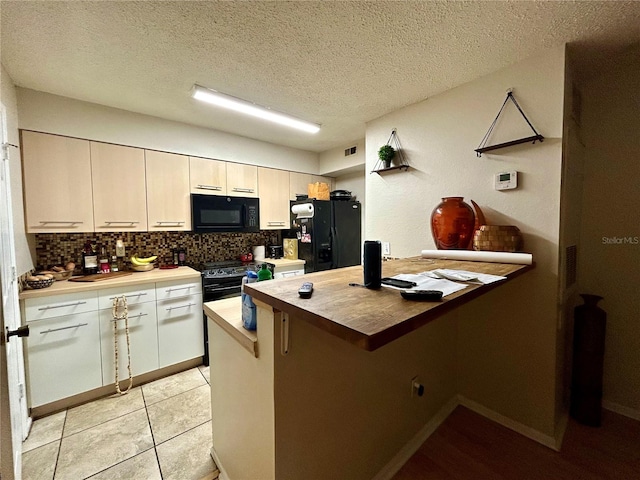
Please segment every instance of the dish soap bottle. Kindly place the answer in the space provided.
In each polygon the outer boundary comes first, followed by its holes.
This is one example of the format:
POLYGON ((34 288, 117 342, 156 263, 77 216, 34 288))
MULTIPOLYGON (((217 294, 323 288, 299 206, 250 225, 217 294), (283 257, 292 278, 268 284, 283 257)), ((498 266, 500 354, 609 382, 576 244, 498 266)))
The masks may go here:
POLYGON ((87 241, 84 246, 82 254, 82 264, 83 274, 86 275, 96 274, 98 271, 98 257, 95 251, 91 241, 87 241))
POLYGON ((263 263, 260 270, 258 272, 258 281, 270 280, 272 277, 271 271, 269 270, 266 263, 263 263))

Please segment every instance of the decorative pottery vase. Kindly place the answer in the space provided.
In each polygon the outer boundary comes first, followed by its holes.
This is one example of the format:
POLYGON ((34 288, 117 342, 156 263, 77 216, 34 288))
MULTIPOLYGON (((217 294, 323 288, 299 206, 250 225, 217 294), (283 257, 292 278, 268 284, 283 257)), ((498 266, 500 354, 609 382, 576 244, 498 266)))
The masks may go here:
POLYGON ((463 197, 444 197, 442 201, 433 211, 431 215, 431 227, 432 233, 437 249, 467 249, 472 241, 474 229, 475 216, 471 207, 463 201, 463 197))
POLYGON ((518 227, 510 225, 481 225, 475 232, 473 236, 473 249, 477 251, 515 252, 521 251, 523 246, 523 240, 522 235, 518 227))
POLYGON ((574 313, 573 367, 571 389, 570 415, 580 423, 591 426, 600 426, 601 422, 603 383, 603 367, 606 324, 606 312, 597 306, 597 302, 603 298, 596 295, 581 294, 585 303, 576 307, 574 313))

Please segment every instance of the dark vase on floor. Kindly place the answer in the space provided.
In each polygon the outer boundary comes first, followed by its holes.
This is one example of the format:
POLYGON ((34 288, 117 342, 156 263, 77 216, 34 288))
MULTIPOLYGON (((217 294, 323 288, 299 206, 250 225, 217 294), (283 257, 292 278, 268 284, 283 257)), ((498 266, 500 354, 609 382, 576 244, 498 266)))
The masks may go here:
POLYGON ((475 216, 472 208, 463 201, 463 197, 444 197, 442 201, 433 211, 431 215, 431 227, 432 233, 437 249, 467 249, 472 242, 474 230, 475 216))
POLYGON ((590 426, 600 426, 601 422, 602 398, 603 368, 606 322, 606 312, 596 305, 602 297, 595 295, 582 294, 585 304, 575 307, 574 316, 573 363, 570 414, 580 423, 590 426))

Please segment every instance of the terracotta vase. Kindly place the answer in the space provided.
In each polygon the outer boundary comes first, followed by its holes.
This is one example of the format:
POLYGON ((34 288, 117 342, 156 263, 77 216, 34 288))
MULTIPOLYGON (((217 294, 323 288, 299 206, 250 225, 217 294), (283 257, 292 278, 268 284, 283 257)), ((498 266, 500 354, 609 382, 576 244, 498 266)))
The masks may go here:
POLYGON ((474 229, 475 216, 472 208, 463 201, 463 197, 444 197, 442 201, 433 211, 431 215, 431 227, 432 233, 437 249, 467 249, 471 243, 473 237, 474 229))

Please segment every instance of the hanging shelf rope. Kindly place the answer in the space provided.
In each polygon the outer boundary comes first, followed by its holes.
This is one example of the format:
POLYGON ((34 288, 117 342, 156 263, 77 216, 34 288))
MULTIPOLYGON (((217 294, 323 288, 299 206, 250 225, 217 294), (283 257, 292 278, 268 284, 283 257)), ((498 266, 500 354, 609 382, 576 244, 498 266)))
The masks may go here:
POLYGON ((399 140, 396 129, 394 128, 391 133, 386 145, 390 145, 395 148, 395 152, 394 160, 399 158, 399 162, 394 166, 384 168, 384 162, 379 158, 374 167, 374 169, 369 173, 377 173, 395 170, 408 170, 409 165, 403 153, 399 140))
POLYGON ((520 107, 515 99, 511 90, 509 90, 500 110, 481 142, 479 146, 475 151, 478 157, 481 157, 482 153, 493 150, 530 142, 534 143, 537 141, 543 142, 544 137, 537 132, 520 107), (506 105, 509 100, 511 100, 529 126, 535 135, 507 142, 489 146, 485 146, 496 124, 506 105))

